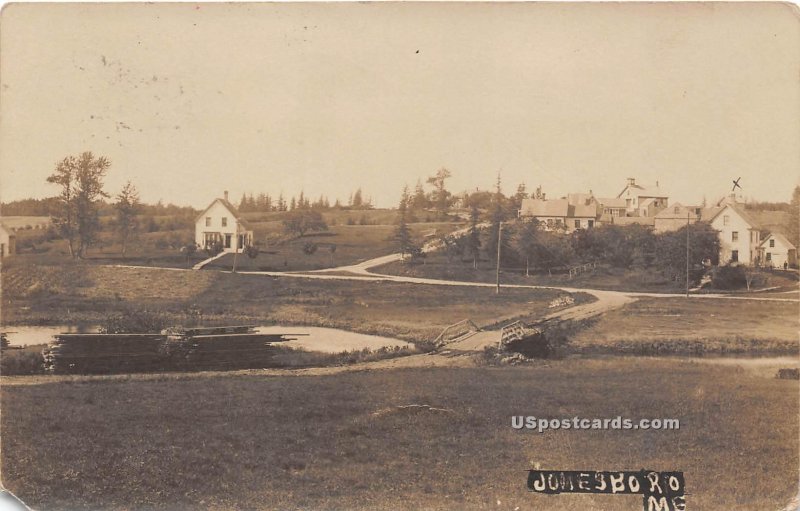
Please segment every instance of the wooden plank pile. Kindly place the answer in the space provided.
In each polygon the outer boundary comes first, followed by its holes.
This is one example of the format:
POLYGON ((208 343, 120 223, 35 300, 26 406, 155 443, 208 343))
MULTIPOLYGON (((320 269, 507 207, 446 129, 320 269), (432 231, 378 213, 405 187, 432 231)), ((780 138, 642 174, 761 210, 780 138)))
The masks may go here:
POLYGON ((101 374, 143 372, 242 369, 270 367, 275 350, 271 344, 297 338, 286 334, 259 334, 252 325, 226 327, 194 328, 170 328, 159 334, 57 334, 43 352, 46 371, 58 374, 101 374))
POLYGON ((58 374, 85 374, 89 373, 100 374, 157 371, 162 370, 164 358, 161 351, 166 337, 160 334, 55 334, 51 343, 43 351, 45 370, 58 374))
POLYGON ((286 334, 260 334, 251 326, 172 329, 168 333, 165 349, 171 364, 176 370, 214 370, 262 368, 271 366, 275 350, 272 343, 296 339, 286 334))

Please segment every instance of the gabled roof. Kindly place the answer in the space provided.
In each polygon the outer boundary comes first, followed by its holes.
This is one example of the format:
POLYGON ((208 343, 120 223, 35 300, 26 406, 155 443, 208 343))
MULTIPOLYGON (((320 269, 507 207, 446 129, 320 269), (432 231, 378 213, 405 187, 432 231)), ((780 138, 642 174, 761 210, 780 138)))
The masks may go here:
POLYGON ((0 231, 4 232, 9 238, 14 237, 16 236, 13 230, 0 223, 0 231))
POLYGON ((218 202, 231 212, 232 216, 237 220, 240 226, 246 229, 250 229, 249 223, 240 215, 238 211, 228 200, 221 198, 217 198, 209 204, 210 205, 206 208, 196 217, 195 222, 199 221, 214 204, 218 202))
POLYGON ((595 200, 595 199, 592 193, 569 193, 566 197, 570 205, 585 205, 595 200))
POLYGON ((704 212, 701 218, 704 221, 712 222, 716 218, 726 209, 729 208, 738 214, 752 229, 756 229, 760 228, 758 223, 753 220, 745 211, 743 207, 735 203, 729 203, 717 208, 709 208, 709 213, 704 212))
POLYGON ((569 203, 569 199, 564 198, 562 199, 549 200, 535 199, 523 199, 520 210, 520 216, 541 217, 585 218, 596 218, 598 214, 596 201, 589 204, 578 204, 574 205, 569 203))
POLYGON ((622 196, 629 188, 635 191, 636 196, 645 197, 668 198, 668 195, 657 186, 645 186, 637 184, 628 184, 617 196, 618 198, 622 196))
POLYGON ((523 199, 520 210, 521 216, 546 217, 569 217, 569 204, 567 199, 544 200, 542 199, 523 199))
POLYGON ((796 247, 783 235, 779 233, 771 233, 762 241, 761 246, 765 246, 767 242, 770 238, 774 238, 774 239, 782 244, 788 249, 796 249, 796 247))
POLYGON ((656 214, 654 218, 661 219, 685 219, 687 215, 687 212, 691 214, 694 219, 697 219, 696 209, 697 210, 702 208, 699 206, 685 206, 679 203, 674 203, 674 204, 663 209, 656 214))
POLYGON ((597 203, 593 202, 589 204, 585 204, 571 205, 570 207, 569 216, 575 218, 596 218, 598 215, 598 208, 597 203))
POLYGON ((623 209, 627 207, 626 199, 620 198, 614 197, 616 198, 601 198, 597 199, 600 204, 604 207, 609 208, 619 209, 623 209))

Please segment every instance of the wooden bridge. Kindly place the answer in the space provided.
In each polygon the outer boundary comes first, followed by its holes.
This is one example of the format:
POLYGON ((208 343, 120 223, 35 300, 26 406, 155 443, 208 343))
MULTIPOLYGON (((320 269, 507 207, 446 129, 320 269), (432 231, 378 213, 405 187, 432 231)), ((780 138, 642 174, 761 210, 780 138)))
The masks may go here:
POLYGON ((458 351, 480 351, 489 346, 496 346, 501 347, 511 342, 519 340, 539 332, 537 328, 529 328, 520 321, 516 321, 496 330, 482 330, 469 319, 465 319, 446 327, 434 342, 440 348, 458 351))

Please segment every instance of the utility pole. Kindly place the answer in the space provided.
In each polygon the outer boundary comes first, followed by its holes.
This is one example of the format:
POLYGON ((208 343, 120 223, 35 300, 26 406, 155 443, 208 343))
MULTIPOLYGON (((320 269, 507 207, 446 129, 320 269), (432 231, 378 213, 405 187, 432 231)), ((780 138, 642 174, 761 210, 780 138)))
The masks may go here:
POLYGON ((502 224, 501 220, 498 225, 497 255, 496 272, 496 294, 499 294, 500 290, 500 268, 501 246, 502 224))
POLYGON ((687 210, 687 217, 686 232, 687 236, 686 241, 686 297, 689 298, 689 272, 690 268, 689 259, 689 246, 690 240, 689 236, 690 218, 690 214, 687 210))
POLYGON ((237 217, 236 222, 236 226, 234 242, 234 255, 232 273, 236 273, 237 257, 239 249, 240 249, 239 244, 240 239, 239 236, 239 221, 237 217))

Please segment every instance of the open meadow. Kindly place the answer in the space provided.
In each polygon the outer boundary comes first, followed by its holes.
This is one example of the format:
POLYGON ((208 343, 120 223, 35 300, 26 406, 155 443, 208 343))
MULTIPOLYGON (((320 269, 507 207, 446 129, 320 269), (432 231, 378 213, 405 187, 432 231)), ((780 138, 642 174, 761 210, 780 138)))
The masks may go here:
POLYGON ((565 360, 514 367, 443 368, 361 372, 324 376, 216 376, 186 378, 172 375, 146 381, 135 376, 119 381, 2 385, 3 484, 36 509, 464 509, 547 510, 636 509, 642 505, 639 496, 531 495, 525 488, 526 469, 619 470, 679 470, 685 473, 688 509, 777 511, 797 493, 798 423, 798 382, 754 376, 740 369, 674 360, 617 358, 602 360, 565 360), (511 429, 512 415, 532 415, 542 418, 679 418, 680 430, 536 431, 511 429))

